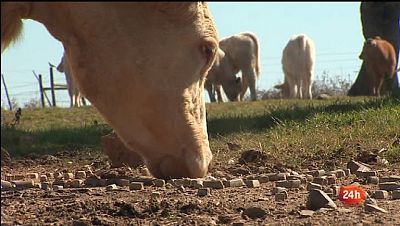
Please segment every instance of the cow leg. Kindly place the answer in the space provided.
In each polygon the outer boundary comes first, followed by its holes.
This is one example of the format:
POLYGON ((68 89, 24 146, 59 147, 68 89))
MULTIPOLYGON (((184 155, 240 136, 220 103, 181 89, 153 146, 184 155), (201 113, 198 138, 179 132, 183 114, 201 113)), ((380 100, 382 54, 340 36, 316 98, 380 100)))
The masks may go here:
POLYGON ((215 85, 214 88, 217 95, 218 101, 220 103, 224 102, 222 96, 221 87, 222 89, 221 85, 215 85))
POLYGON ((216 102, 214 90, 213 92, 213 85, 210 81, 206 81, 204 85, 204 86, 207 91, 209 95, 210 101, 212 102, 216 102))
POLYGON ((302 82, 302 90, 303 94, 302 96, 306 99, 312 99, 312 88, 311 79, 312 75, 310 71, 304 78, 305 78, 302 82))
POLYGON ((81 96, 81 101, 83 105, 83 106, 87 106, 87 104, 85 98, 81 96))
POLYGON ((256 101, 257 100, 256 87, 256 78, 255 74, 253 70, 249 70, 248 72, 243 74, 243 77, 247 77, 248 83, 250 90, 251 99, 252 101, 256 101))
POLYGON ((289 73, 290 72, 285 72, 285 77, 287 80, 288 85, 289 89, 289 98, 297 98, 298 86, 297 82, 293 79, 293 74, 289 73))
POLYGON ((240 93, 240 100, 238 101, 242 101, 244 100, 244 96, 249 86, 249 82, 247 77, 242 74, 242 89, 240 93))

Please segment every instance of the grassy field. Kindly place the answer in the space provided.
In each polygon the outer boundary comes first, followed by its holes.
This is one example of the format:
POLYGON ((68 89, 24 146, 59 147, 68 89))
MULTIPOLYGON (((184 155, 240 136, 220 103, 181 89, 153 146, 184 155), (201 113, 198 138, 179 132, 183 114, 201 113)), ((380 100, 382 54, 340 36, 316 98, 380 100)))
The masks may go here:
MULTIPOLYGON (((341 97, 325 100, 268 100, 252 102, 214 104, 207 104, 207 110, 208 128, 211 148, 217 163, 224 163, 232 159, 236 162, 243 150, 256 149, 261 150, 270 157, 269 162, 280 163, 294 167, 305 167, 311 165, 316 165, 329 168, 344 164, 362 150, 375 150, 386 149, 385 158, 394 165, 400 165, 400 145, 395 144, 400 140, 400 100, 393 98, 341 97), (228 147, 227 142, 239 145, 237 150, 233 150, 228 147)), ((22 156, 33 153, 39 154, 75 150, 100 150, 100 136, 110 133, 111 129, 93 107, 88 107, 71 109, 66 108, 42 109, 35 109, 23 108, 19 125, 11 126, 10 124, 14 117, 14 112, 2 110, 1 146, 7 149, 12 156, 22 156)))

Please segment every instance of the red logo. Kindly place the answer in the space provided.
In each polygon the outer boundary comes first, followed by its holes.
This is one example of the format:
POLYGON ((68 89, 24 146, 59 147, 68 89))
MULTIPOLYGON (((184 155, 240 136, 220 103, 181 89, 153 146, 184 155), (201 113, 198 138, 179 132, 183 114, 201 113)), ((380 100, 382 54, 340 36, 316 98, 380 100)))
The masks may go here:
POLYGON ((360 187, 355 185, 351 185, 347 186, 342 186, 340 189, 339 197, 340 201, 344 203, 345 204, 354 205, 363 203, 365 199, 366 194, 364 190, 360 187))

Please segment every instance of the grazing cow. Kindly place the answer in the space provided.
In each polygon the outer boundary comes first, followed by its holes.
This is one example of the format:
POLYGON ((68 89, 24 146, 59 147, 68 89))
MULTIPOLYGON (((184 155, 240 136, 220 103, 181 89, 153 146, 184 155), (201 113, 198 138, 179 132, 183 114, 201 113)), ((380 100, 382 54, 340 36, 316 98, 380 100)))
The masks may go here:
POLYGON ((280 85, 275 86, 275 88, 282 89, 282 93, 284 97, 297 98, 303 98, 312 99, 312 93, 311 91, 314 74, 315 52, 315 47, 314 42, 310 38, 303 34, 292 36, 285 48, 284 47, 282 58, 282 66, 285 77, 284 78, 284 83, 280 85))
POLYGON ((221 85, 223 89, 224 89, 225 93, 229 100, 234 101, 239 101, 239 94, 241 90, 241 85, 242 85, 240 77, 236 77, 231 67, 230 60, 226 57, 224 52, 220 49, 218 49, 216 57, 213 65, 209 71, 207 77, 205 84, 205 88, 208 92, 211 102, 216 102, 215 95, 217 93, 218 102, 224 102, 222 96, 221 85))
POLYGON ((217 33, 207 4, 202 2, 77 2, 1 2, 1 44, 2 50, 18 37, 22 28, 22 19, 31 19, 42 23, 52 35, 63 44, 75 80, 82 93, 101 114, 127 148, 140 154, 152 175, 158 178, 205 177, 212 158, 207 135, 205 102, 203 96, 205 78, 214 61, 218 44, 217 33))
POLYGON ((393 47, 390 43, 385 40, 381 39, 378 35, 373 38, 368 38, 364 43, 363 49, 359 57, 360 59, 364 60, 367 71, 366 75, 368 76, 367 83, 368 89, 370 94, 375 96, 379 96, 383 94, 382 89, 383 84, 385 79, 391 81, 394 77, 396 70, 396 55, 395 51, 393 47))
POLYGON ((62 58, 59 64, 56 68, 58 71, 65 74, 69 96, 70 96, 70 107, 81 107, 82 105, 86 105, 84 99, 74 81, 72 75, 71 77, 71 72, 69 66, 68 61, 64 53, 62 58))
MULTIPOLYGON (((215 86, 222 85, 223 88, 228 97, 231 101, 242 100, 248 88, 250 88, 251 100, 255 101, 257 99, 256 92, 256 81, 259 77, 261 72, 259 49, 259 42, 255 34, 248 32, 244 32, 220 40, 219 45, 224 54, 217 54, 217 58, 221 58, 215 61, 215 63, 209 73, 207 79, 215 86), (240 70, 242 73, 242 79, 237 79, 236 75, 240 70)), ((214 99, 211 96, 210 94, 210 99, 214 99)), ((219 96, 218 99, 222 99, 219 96)))

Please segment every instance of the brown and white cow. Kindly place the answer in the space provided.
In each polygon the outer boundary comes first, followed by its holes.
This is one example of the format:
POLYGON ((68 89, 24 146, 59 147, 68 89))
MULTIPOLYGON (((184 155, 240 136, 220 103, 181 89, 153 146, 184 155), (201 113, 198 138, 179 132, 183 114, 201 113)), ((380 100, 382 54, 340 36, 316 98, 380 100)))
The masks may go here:
POLYGON ((396 70, 396 55, 395 51, 393 47, 390 43, 385 40, 381 39, 378 35, 373 38, 369 38, 364 42, 363 49, 359 57, 360 59, 364 60, 367 71, 367 77, 368 75, 367 84, 370 94, 375 96, 379 96, 383 93, 382 87, 386 78, 390 82, 394 77, 396 70))
POLYGON ((149 170, 155 177, 166 178, 189 177, 193 178, 205 176, 212 158, 207 135, 205 104, 203 95, 205 76, 213 63, 218 45, 217 33, 207 4, 200 2, 1 2, 1 45, 2 51, 14 40, 18 37, 22 29, 22 19, 31 19, 42 23, 53 36, 62 43, 74 77, 82 93, 96 108, 128 148, 140 154, 149 170))
MULTIPOLYGON (((256 92, 256 81, 259 77, 261 72, 260 57, 259 51, 260 45, 257 36, 250 32, 244 32, 220 40, 219 44, 223 54, 217 54, 217 58, 207 77, 206 89, 209 90, 210 84, 217 86, 222 86, 228 98, 232 101, 242 100, 248 88, 250 88, 251 100, 255 101, 257 99, 256 92), (242 79, 237 79, 236 75, 240 70, 242 73, 242 79)), ((210 94, 210 100, 215 99, 214 94, 210 94)), ((219 95, 218 100, 222 99, 219 95)))
POLYGON ((315 46, 313 40, 304 34, 301 34, 292 36, 283 51, 282 58, 282 66, 284 74, 284 83, 280 85, 275 86, 275 88, 282 89, 282 93, 284 97, 295 98, 303 98, 312 99, 312 94, 311 89, 314 76, 315 59, 316 57, 315 50, 315 46))
POLYGON ((70 97, 70 107, 81 107, 82 105, 86 105, 84 99, 84 98, 81 94, 71 74, 68 61, 64 53, 61 60, 59 64, 56 68, 58 71, 65 74, 66 81, 67 85, 68 93, 70 97))

